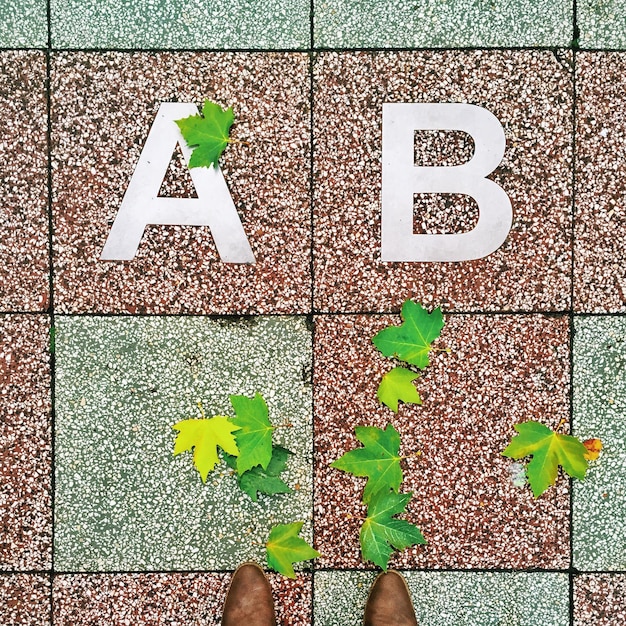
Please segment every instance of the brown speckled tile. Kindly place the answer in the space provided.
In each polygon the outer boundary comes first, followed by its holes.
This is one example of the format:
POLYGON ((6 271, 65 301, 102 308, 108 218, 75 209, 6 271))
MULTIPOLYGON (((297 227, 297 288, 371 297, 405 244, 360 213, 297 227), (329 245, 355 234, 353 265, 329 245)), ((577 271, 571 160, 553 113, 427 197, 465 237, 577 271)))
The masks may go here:
POLYGON ((613 626, 626 623, 626 574, 593 574, 576 576, 574 580, 574 626, 613 626))
POLYGON ((624 240, 626 236, 626 216, 624 209, 626 198, 626 179, 623 174, 626 164, 626 53, 585 52, 577 55, 577 165, 575 240, 574 308, 578 312, 626 312, 626 265, 624 261, 624 240))
MULTIPOLYGON (((308 60, 305 54, 191 53, 110 53, 61 53, 54 55, 52 73, 54 259, 56 274, 55 295, 58 312, 197 313, 305 313, 310 307, 309 105, 308 60), (231 145, 222 156, 221 167, 257 262, 253 265, 221 263, 208 227, 148 226, 137 254, 132 261, 99 261, 99 257, 160 103, 172 101, 201 103, 207 98, 234 109, 236 118, 231 135, 252 145, 231 145)), ((184 183, 180 189, 169 189, 174 196, 184 191, 184 183)))
POLYGON ((513 462, 499 455, 515 432, 512 424, 533 419, 555 427, 561 419, 568 419, 568 321, 565 317, 523 316, 449 316, 438 345, 452 350, 435 354, 431 364, 417 384, 424 405, 401 405, 397 416, 377 402, 376 392, 381 376, 395 364, 376 351, 370 337, 389 324, 399 324, 399 316, 354 315, 316 317, 315 369, 315 440, 316 448, 314 528, 317 548, 325 555, 320 564, 332 567, 362 567, 358 543, 360 521, 366 510, 359 502, 365 481, 331 468, 327 464, 358 445, 353 433, 356 425, 373 425, 383 428, 391 422, 402 437, 401 455, 422 451, 420 456, 403 462, 404 480, 400 490, 415 493, 408 507, 408 519, 420 527, 429 545, 409 549, 392 560, 393 567, 457 568, 567 568, 569 557, 568 516, 569 512, 568 483, 564 479, 536 501, 529 488, 513 487, 509 470, 513 462))
POLYGON ((3 113, 3 122, 0 128, 0 311, 43 311, 47 309, 49 298, 48 269, 48 254, 46 100, 45 84, 46 63, 44 53, 31 51, 2 51, 0 55, 0 101, 3 113))
POLYGON ((2 574, 0 578, 0 623, 7 626, 41 626, 50 622, 50 585, 48 576, 29 574, 2 574))
POLYGON ((405 297, 442 304, 446 310, 482 310, 563 311, 570 303, 572 164, 572 60, 570 52, 532 51, 426 51, 422 52, 320 53, 314 67, 315 85, 315 207, 314 260, 316 308, 321 311, 357 312, 398 310, 405 297), (456 263, 382 263, 380 257, 382 103, 389 102, 465 102, 485 107, 497 117, 505 129, 507 145, 504 158, 491 177, 510 197, 514 213, 512 230, 501 248, 482 260, 456 263))
MULTIPOLYGON (((230 574, 217 573, 170 574, 59 575, 54 580, 54 622, 56 626, 108 626, 112 624, 140 624, 154 626, 216 626, 220 624, 221 612, 231 578, 230 574)), ((272 573, 269 577, 273 592, 278 623, 287 626, 303 626, 311 623, 312 602, 310 576, 301 574, 294 581, 272 573)))
POLYGON ((49 321, 47 316, 6 315, 0 318, 0 570, 43 570, 51 567, 51 485, 50 376, 48 346, 49 321))

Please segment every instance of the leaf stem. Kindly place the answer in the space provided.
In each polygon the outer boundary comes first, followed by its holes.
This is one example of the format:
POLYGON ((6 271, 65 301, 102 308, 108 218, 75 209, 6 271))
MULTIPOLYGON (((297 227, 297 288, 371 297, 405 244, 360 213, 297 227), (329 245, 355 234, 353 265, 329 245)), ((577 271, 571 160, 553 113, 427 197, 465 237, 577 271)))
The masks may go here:
POLYGON ((244 140, 240 140, 231 138, 227 138, 227 143, 241 144, 242 145, 249 146, 252 144, 249 142, 244 140))
POLYGON ((197 400, 197 406, 203 419, 207 419, 206 418, 201 401, 199 400, 197 400))
POLYGON ((293 424, 289 422, 285 423, 276 425, 272 425, 272 429, 289 428, 293 428, 293 424))

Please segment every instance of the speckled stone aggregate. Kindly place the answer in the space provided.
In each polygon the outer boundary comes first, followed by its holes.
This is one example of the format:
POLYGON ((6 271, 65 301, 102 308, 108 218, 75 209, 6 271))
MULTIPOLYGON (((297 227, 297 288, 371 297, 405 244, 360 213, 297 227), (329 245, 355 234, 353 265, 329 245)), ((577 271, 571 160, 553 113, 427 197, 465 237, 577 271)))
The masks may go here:
POLYGON ((231 0, 227 2, 212 2, 193 0, 108 0, 104 2, 96 0, 51 0, 52 42, 54 47, 67 48, 144 48, 307 48, 310 37, 309 14, 310 0, 266 0, 262 3, 245 0, 231 0))
POLYGON ((370 47, 382 48, 393 47, 431 47, 444 48, 498 46, 508 47, 531 46, 569 46, 572 39, 572 3, 566 0, 496 0, 489 2, 477 2, 470 0, 455 0, 444 2, 433 0, 410 1, 406 0, 315 0, 315 46, 331 48, 370 47))
POLYGON ((574 579, 574 626, 613 626, 626 623, 626 574, 601 574, 577 575, 574 579))
POLYGON ((311 540, 312 476, 312 419, 310 379, 311 335, 304 318, 257 317, 250 319, 57 317, 56 350, 56 428, 55 567, 62 571, 124 571, 233 569, 245 559, 264 560, 264 546, 271 525, 304 520, 303 536, 311 540), (252 501, 237 488, 234 474, 222 463, 203 485, 189 453, 173 456, 175 433, 170 426, 181 420, 200 416, 196 403, 201 400, 206 415, 233 415, 229 394, 252 396, 258 391, 265 397, 273 424, 293 424, 277 430, 273 439, 293 452, 283 477, 295 492, 252 501))
POLYGON ((243 313, 308 313, 311 298, 309 162, 310 137, 308 59, 304 54, 201 54, 59 53, 53 57, 52 84, 53 164, 55 247, 55 302, 58 312, 243 313), (160 102, 175 101, 202 103, 205 98, 234 107, 236 119, 231 136, 252 143, 231 145, 221 158, 221 167, 256 259, 256 265, 221 263, 208 227, 148 226, 136 256, 131 262, 98 260, 160 102))
MULTIPOLYGON (((48 272, 47 164, 45 79, 46 69, 44 53, 29 51, 2 51, 0 55, 0 103, 3 119, 0 129, 0 311, 44 311, 48 306, 49 295, 48 272)), ((3 11, 0 7, 0 25, 3 11)))
POLYGON ((51 476, 50 375, 48 347, 49 320, 47 316, 3 315, 0 319, 0 570, 42 570, 51 567, 51 541, 52 525, 51 502, 51 476))
MULTIPOLYGON (((448 572, 402 572, 406 579, 411 595, 418 623, 422 626, 496 626, 508 624, 519 626, 569 626, 568 611, 568 579, 566 574, 540 573, 472 573, 448 572)), ((376 576, 373 572, 317 572, 315 582, 315 601, 314 610, 316 622, 328 626, 351 626, 362 623, 363 613, 369 588, 376 576)))
POLYGON ((0 47, 6 48, 15 47, 45 47, 47 43, 47 17, 46 0, 3 0, 0 4, 0 47))
POLYGON ((575 310, 579 312, 626 312, 626 268, 623 243, 626 233, 626 218, 623 208, 626 198, 626 180, 623 175, 626 159, 626 53, 587 53, 580 53, 577 58, 577 184, 574 259, 575 310))
POLYGON ((626 317, 594 317, 576 317, 574 345, 574 418, 575 434, 584 440, 591 437, 600 438, 604 447, 599 460, 591 465, 586 480, 574 483, 573 508, 573 537, 574 565, 580 570, 626 570, 626 317))
POLYGON ((416 384, 424 405, 402 405, 397 415, 377 402, 376 391, 382 375, 395 364, 377 352, 370 340, 378 330, 400 322, 399 316, 321 316, 316 318, 314 387, 316 464, 315 469, 315 546, 324 555, 319 564, 330 567, 373 567, 361 561, 358 542, 360 522, 366 511, 359 501, 365 481, 327 466, 345 452, 359 445, 353 433, 355 425, 394 426, 402 438, 400 455, 422 454, 403 461, 404 479, 400 491, 413 493, 406 517, 424 533, 429 545, 409 548, 391 559, 392 567, 463 568, 567 568, 569 555, 568 518, 569 509, 568 482, 563 479, 540 499, 534 499, 529 488, 513 487, 509 470, 512 462, 499 454, 514 434, 513 423, 534 419, 555 428, 561 419, 568 419, 568 320, 564 317, 522 316, 448 316, 438 347, 451 349, 451 353, 436 353, 427 372, 416 384))
POLYGON ((626 21, 626 0, 577 0, 577 24, 580 30, 579 45, 584 48, 626 48, 626 33, 623 26, 626 21))
POLYGON ((1 574, 0 579, 0 623, 7 626, 38 626, 49 623, 50 617, 50 585, 48 576, 31 574, 1 574))
MULTIPOLYGON (((66 575, 56 576, 54 586, 55 626, 109 626, 113 624, 138 624, 152 626, 219 626, 221 613, 231 577, 226 573, 173 574, 66 575)), ((274 595, 275 608, 280 625, 305 626, 311 625, 311 583, 310 576, 300 573, 295 581, 275 574, 268 575, 274 595)))
POLYGON ((315 60, 314 134, 315 140, 314 246, 315 304, 320 311, 396 311, 407 296, 428 303, 441 303, 446 310, 563 310, 569 307, 571 255, 572 78, 571 55, 568 51, 486 51, 446 52, 320 53, 315 60), (466 102, 482 106, 494 113, 505 129, 507 148, 501 164, 490 177, 510 195, 514 213, 512 230, 504 244, 490 256, 476 261, 457 263, 393 263, 380 261, 381 147, 382 107, 383 102, 466 102))

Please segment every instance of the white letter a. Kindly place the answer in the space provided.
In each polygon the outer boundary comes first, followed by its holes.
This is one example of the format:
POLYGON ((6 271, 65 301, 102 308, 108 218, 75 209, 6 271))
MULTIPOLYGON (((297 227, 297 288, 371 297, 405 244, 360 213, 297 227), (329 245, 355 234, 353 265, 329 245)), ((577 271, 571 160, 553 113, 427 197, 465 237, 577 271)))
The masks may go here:
POLYGON ((198 114, 197 106, 189 103, 161 103, 125 195, 102 252, 100 260, 130 260, 135 256, 146 226, 150 224, 163 225, 189 225, 210 227, 215 244, 222 261, 228 263, 254 263, 255 259, 224 178, 219 168, 194 168, 189 170, 198 198, 179 198, 159 197, 159 192, 176 145, 180 145, 185 163, 189 162, 191 151, 184 140, 174 120, 198 114))

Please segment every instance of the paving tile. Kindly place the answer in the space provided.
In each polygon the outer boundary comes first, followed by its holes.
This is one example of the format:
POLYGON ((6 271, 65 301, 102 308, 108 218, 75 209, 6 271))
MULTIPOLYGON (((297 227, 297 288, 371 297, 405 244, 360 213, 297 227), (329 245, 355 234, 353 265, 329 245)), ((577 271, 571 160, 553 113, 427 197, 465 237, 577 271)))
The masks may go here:
MULTIPOLYGON (((526 51, 423 52, 321 53, 315 63, 315 232, 314 239, 315 302, 318 310, 350 312, 398 310, 405 297, 442 304, 446 310, 563 310, 569 307, 571 250, 572 76, 569 52, 526 51), (490 178, 503 188, 511 200, 514 215, 512 229, 505 243, 491 255, 475 261, 430 263, 382 262, 380 252, 382 104, 398 102, 466 102, 491 110, 505 129, 507 148, 503 160, 490 178)), ((427 150, 437 165, 437 148, 427 150)))
POLYGON ((368 0, 357 2, 346 0, 315 0, 315 46, 334 48, 365 47, 385 48, 390 47, 433 47, 444 48, 498 46, 507 47, 532 46, 569 46, 572 39, 573 5, 566 0, 526 0, 519 2, 508 0, 495 0, 489 3, 466 0, 454 0, 447 2, 424 0, 418 3, 407 0, 368 0))
POLYGON ((3 600, 0 604, 0 623, 12 626, 39 626, 50 622, 50 590, 49 577, 35 574, 2 574, 0 578, 0 596, 3 600))
POLYGON ((626 622, 626 574, 591 574, 589 575, 579 575, 574 578, 574 626, 611 626, 626 622))
MULTIPOLYGON (((433 572, 403 572, 411 593, 418 624, 432 626, 493 626, 497 624, 514 624, 518 626, 569 626, 568 611, 568 579, 566 574, 542 573, 493 573, 433 572)), ((369 588, 375 577, 375 573, 365 572, 337 572, 325 571, 316 573, 314 611, 316 622, 328 626, 351 626, 361 622, 369 588)))
POLYGON ((391 369, 394 362, 377 353, 370 340, 378 330, 400 322, 397 316, 355 315, 316 317, 314 395, 315 417, 315 546, 324 555, 319 564, 330 567, 364 567, 359 554, 358 532, 366 508, 359 503, 365 480, 330 468, 328 464, 358 444, 352 431, 356 425, 395 426, 402 439, 400 455, 422 454, 405 462, 401 492, 413 492, 406 519, 420 527, 429 544, 408 549, 392 559, 390 566, 408 568, 565 568, 569 560, 568 518, 569 512, 568 483, 563 479, 540 499, 534 499, 528 487, 514 487, 511 477, 512 461, 499 455, 514 434, 513 424, 534 419, 555 427, 561 419, 568 419, 568 325, 565 317, 521 316, 449 316, 438 346, 452 352, 435 354, 425 376, 416 383, 423 405, 401 405, 397 416, 377 402, 376 391, 382 375, 391 369))
POLYGON ((29 47, 45 47, 48 41, 46 0, 4 0, 0 5, 0 47, 12 48, 29 47))
POLYGON ((261 4, 242 0, 234 0, 227 3, 199 2, 195 0, 159 0, 147 3, 141 0, 108 0, 104 4, 96 0, 51 0, 52 46, 59 48, 121 48, 125 49, 174 48, 244 49, 307 48, 310 40, 309 0, 268 1, 261 4))
POLYGON ((47 130, 45 85, 46 65, 44 53, 32 51, 2 51, 0 55, 0 101, 4 120, 0 132, 0 311, 42 311, 47 308, 49 298, 48 275, 47 160, 47 130))
POLYGON ((579 45, 584 48, 626 48, 626 36, 623 26, 626 19, 626 0, 604 0, 600 3, 596 0, 577 0, 577 24, 580 30, 579 45))
POLYGON ((311 386, 305 379, 311 363, 311 335, 304 318, 256 317, 248 320, 185 317, 121 318, 116 317, 57 317, 56 348, 56 416, 55 567, 60 571, 123 571, 232 569, 247 559, 262 561, 265 557, 263 547, 272 524, 305 520, 304 536, 311 538, 312 481, 311 456, 312 439, 311 386), (273 439, 293 452, 285 477, 295 492, 253 502, 237 488, 233 474, 223 463, 204 485, 192 465, 191 454, 172 455, 175 436, 171 426, 182 419, 200 417, 196 401, 201 401, 207 416, 233 414, 228 395, 241 394, 251 397, 258 391, 266 398, 273 424, 291 423, 293 428, 280 428, 273 439))
POLYGON ((618 316, 613 317, 596 316, 575 318, 574 359, 574 416, 575 434, 583 439, 594 437, 602 440, 604 448, 599 459, 591 465, 584 482, 575 481, 573 497, 573 550, 575 567, 582 570, 626 570, 626 416, 626 379, 624 372, 626 365, 626 317, 618 316))
POLYGON ((0 443, 0 570, 42 570, 51 567, 51 474, 50 375, 48 345, 49 322, 47 316, 2 315, 0 321, 0 443))
POLYGON ((586 53, 577 55, 577 129, 575 251, 574 249, 575 269, 574 280, 575 296, 574 307, 577 312, 626 312, 626 270, 623 261, 623 241, 626 236, 626 219, 622 210, 626 197, 626 183, 622 174, 626 160, 626 53, 586 53))
MULTIPOLYGON (((86 626, 108 626, 112 624, 142 624, 154 626, 165 624, 173 626, 204 626, 219 625, 223 605, 231 578, 229 574, 219 573, 185 574, 172 573, 168 574, 62 575, 55 577, 54 592, 54 617, 56 626, 73 626, 80 623, 86 626)), ((290 580, 278 575, 270 574, 269 578, 274 594, 275 607, 280 624, 299 626, 311 623, 311 581, 309 575, 299 574, 297 580, 290 580)))
POLYGON ((310 310, 310 278, 309 115, 308 58, 302 54, 212 53, 208 54, 110 53, 58 53, 53 60, 53 104, 55 264, 56 279, 55 304, 58 312, 243 313, 296 313, 310 310), (222 263, 208 227, 148 226, 133 261, 100 261, 101 253, 160 103, 173 101, 202 103, 206 98, 234 107, 236 118, 232 137, 252 143, 229 146, 221 160, 221 167, 257 262, 253 264, 222 263))

